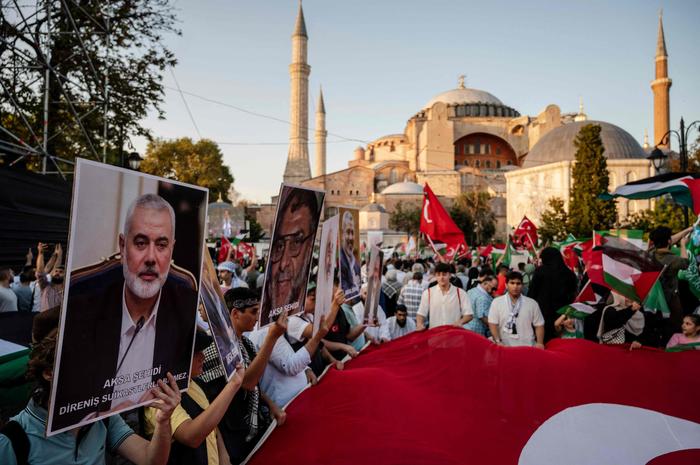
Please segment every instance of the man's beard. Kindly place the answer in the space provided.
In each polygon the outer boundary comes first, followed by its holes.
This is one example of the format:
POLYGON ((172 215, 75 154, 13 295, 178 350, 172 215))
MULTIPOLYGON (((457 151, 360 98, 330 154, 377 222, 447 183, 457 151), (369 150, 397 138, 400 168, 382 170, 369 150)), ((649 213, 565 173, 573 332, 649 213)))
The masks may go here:
POLYGON ((396 322, 399 326, 403 328, 404 327, 406 326, 406 320, 404 320, 402 321, 397 319, 396 322))
POLYGON ((64 277, 62 276, 55 276, 51 278, 51 284, 54 284, 58 285, 63 284, 64 280, 64 277))
POLYGON ((142 299, 148 299, 157 295, 167 278, 168 272, 163 275, 159 274, 155 267, 145 267, 135 273, 130 271, 126 263, 126 255, 123 264, 123 274, 127 287, 137 296, 142 299), (152 273, 157 275, 156 279, 150 282, 142 279, 139 275, 143 273, 152 273))
POLYGON ((277 295, 274 291, 270 292, 272 304, 272 308, 277 308, 297 301, 301 295, 301 290, 309 271, 305 266, 304 271, 294 276, 289 269, 283 271, 279 271, 278 278, 278 282, 281 278, 291 280, 291 287, 288 295, 284 296, 280 302, 277 295))

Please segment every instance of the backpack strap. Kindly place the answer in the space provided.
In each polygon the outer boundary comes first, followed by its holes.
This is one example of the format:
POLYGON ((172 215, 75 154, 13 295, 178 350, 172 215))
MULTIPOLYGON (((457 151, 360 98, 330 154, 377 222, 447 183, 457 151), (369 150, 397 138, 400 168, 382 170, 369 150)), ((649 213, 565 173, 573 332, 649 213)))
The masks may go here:
POLYGON ((29 456, 30 444, 27 434, 19 423, 13 420, 11 420, 0 429, 0 434, 4 435, 9 439, 15 454, 18 465, 27 465, 29 456))

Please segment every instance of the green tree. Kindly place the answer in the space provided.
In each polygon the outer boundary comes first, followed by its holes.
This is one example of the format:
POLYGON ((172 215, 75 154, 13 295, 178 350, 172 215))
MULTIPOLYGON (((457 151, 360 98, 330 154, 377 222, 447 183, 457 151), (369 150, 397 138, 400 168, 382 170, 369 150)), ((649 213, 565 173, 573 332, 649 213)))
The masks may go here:
POLYGON ((245 242, 255 243, 260 241, 264 233, 261 225, 257 221, 254 216, 251 215, 246 212, 245 216, 245 220, 248 221, 249 228, 248 231, 248 235, 245 242))
MULTIPOLYGON (((70 160, 78 156, 101 158, 103 142, 107 148, 108 161, 118 164, 121 160, 121 149, 130 135, 150 136, 149 130, 143 126, 143 120, 152 111, 163 118, 162 104, 164 92, 162 76, 165 69, 176 64, 175 56, 165 45, 165 35, 180 33, 176 26, 176 16, 169 0, 114 0, 109 2, 45 0, 35 12, 25 10, 23 16, 9 6, 3 6, 2 34, 4 41, 0 49, 0 62, 9 66, 0 66, 1 90, 14 96, 14 102, 6 98, 0 99, 0 119, 5 127, 32 146, 40 146, 44 131, 43 123, 44 75, 46 68, 50 69, 48 84, 49 103, 46 130, 48 136, 47 153, 70 160), (47 63, 44 40, 38 37, 48 21, 53 26, 47 63), (103 136, 103 125, 106 117, 109 129, 106 142, 103 136), (105 115, 105 89, 108 89, 108 109, 105 115), (17 117, 8 122, 8 114, 17 117)), ((17 144, 16 140, 3 131, 0 140, 17 144)))
POLYGON ((419 233, 421 209, 412 205, 404 206, 403 202, 398 202, 395 209, 391 214, 389 220, 389 226, 393 229, 397 231, 405 232, 410 235, 419 233))
POLYGON ((208 188, 210 192, 209 199, 214 202, 220 194, 223 200, 228 201, 229 188, 234 180, 229 168, 223 162, 222 152, 215 142, 205 139, 200 140, 195 143, 189 138, 181 138, 176 140, 169 141, 158 139, 151 141, 147 148, 145 157, 141 165, 141 171, 175 180, 208 188))
POLYGON ((538 234, 543 243, 555 241, 560 241, 564 240, 567 234, 567 230, 568 216, 564 206, 564 202, 561 198, 553 197, 547 201, 547 209, 541 214, 540 226, 538 230, 538 234))
POLYGON ((571 189, 568 222, 568 230, 576 236, 583 236, 590 235, 593 230, 610 229, 616 221, 616 207, 614 201, 604 201, 597 197, 600 193, 608 191, 609 181, 609 174, 604 153, 605 149, 600 136, 601 126, 589 123, 581 128, 574 142, 576 149, 576 162, 572 170, 573 185, 571 189))
MULTIPOLYGON (((666 226, 670 228, 674 231, 679 231, 685 228, 685 222, 682 207, 671 200, 663 197, 657 200, 653 209, 642 210, 629 215, 622 223, 622 228, 637 229, 646 231, 647 233, 659 226, 666 226)), ((689 220, 692 225, 697 217, 689 210, 689 220)))
POLYGON ((465 234, 469 244, 477 245, 489 242, 495 233, 496 227, 495 216, 491 207, 491 203, 493 199, 488 193, 484 192, 471 191, 462 193, 455 199, 449 212, 455 222, 465 234))

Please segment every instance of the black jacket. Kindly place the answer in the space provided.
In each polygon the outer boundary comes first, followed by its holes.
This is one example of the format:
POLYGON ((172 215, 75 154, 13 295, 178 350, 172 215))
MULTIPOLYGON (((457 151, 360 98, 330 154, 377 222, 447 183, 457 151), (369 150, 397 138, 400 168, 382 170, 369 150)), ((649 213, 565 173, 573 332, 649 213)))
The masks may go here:
MULTIPOLYGON (((112 406, 109 397, 114 388, 105 385, 106 381, 115 376, 118 363, 122 314, 122 300, 124 281, 121 265, 86 277, 82 277, 70 283, 60 363, 53 379, 57 384, 53 430, 74 425, 90 413, 109 410, 112 406), (62 414, 61 407, 91 399, 87 406, 62 414)), ((156 322, 156 334, 153 358, 153 367, 162 366, 160 374, 151 377, 148 381, 156 382, 170 372, 178 379, 178 385, 182 390, 186 387, 191 361, 198 295, 192 284, 171 270, 161 291, 160 302, 156 322)))

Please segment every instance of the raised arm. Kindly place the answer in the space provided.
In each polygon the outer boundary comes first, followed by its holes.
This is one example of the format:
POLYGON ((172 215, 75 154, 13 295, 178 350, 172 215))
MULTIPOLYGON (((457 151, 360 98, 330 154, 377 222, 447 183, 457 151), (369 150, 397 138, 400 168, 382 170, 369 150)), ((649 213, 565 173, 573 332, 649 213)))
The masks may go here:
POLYGON ((158 382, 158 388, 153 391, 158 399, 149 406, 159 409, 155 416, 155 427, 153 436, 150 441, 132 433, 118 448, 117 452, 123 457, 137 465, 165 465, 168 460, 172 437, 170 418, 175 409, 180 402, 181 396, 174 377, 168 372, 169 385, 160 380, 158 382))
POLYGON ((275 322, 271 324, 264 341, 255 357, 246 370, 242 385, 243 388, 250 391, 254 389, 262 376, 276 342, 278 338, 286 332, 287 326, 287 313, 283 311, 275 322))
POLYGON ((228 408, 230 403, 241 385, 245 370, 240 363, 236 368, 236 372, 210 405, 199 415, 196 418, 187 420, 180 424, 172 435, 179 442, 191 448, 198 448, 206 438, 217 426, 223 417, 228 408))

